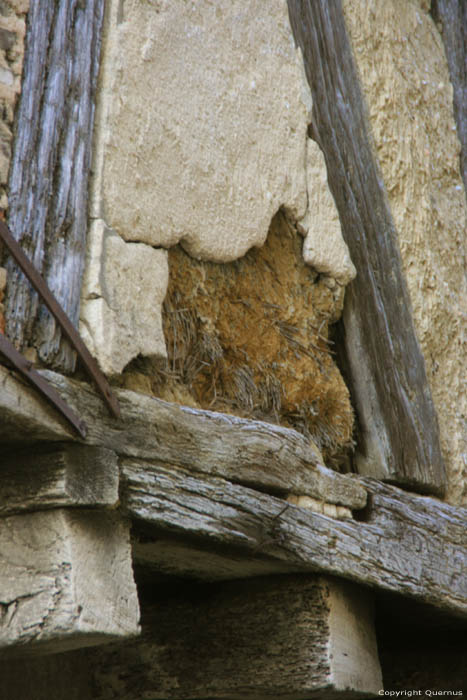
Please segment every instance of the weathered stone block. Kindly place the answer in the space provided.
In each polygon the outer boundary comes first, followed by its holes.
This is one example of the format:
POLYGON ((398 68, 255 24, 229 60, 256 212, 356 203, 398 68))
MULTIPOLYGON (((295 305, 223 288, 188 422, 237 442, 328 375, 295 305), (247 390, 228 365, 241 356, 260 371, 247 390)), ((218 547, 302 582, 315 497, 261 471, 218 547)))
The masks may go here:
POLYGON ((270 3, 223 0, 214 4, 203 1, 189 6, 181 0, 157 4, 128 3, 110 2, 103 59, 104 67, 98 134, 98 161, 92 214, 105 217, 107 223, 125 238, 168 248, 181 240, 191 254, 220 262, 238 258, 254 245, 264 243, 272 217, 282 205, 300 218, 306 210, 305 151, 307 126, 310 118, 311 98, 303 73, 301 57, 294 46, 284 0, 274 0, 270 3), (121 206, 122 200, 133 205, 121 206))
POLYGON ((150 357, 165 357, 166 353, 161 321, 160 308, 166 291, 168 279, 167 251, 155 249, 142 243, 127 243, 119 236, 107 228, 102 220, 97 220, 91 225, 87 268, 83 289, 83 302, 81 312, 81 332, 92 353, 96 356, 103 371, 109 374, 118 374, 138 354, 150 357))
POLYGON ((49 653, 98 644, 135 635, 139 630, 138 622, 139 612, 136 588, 133 578, 128 526, 116 514, 60 509, 50 511, 0 518, 0 648, 15 654, 26 653, 49 653))

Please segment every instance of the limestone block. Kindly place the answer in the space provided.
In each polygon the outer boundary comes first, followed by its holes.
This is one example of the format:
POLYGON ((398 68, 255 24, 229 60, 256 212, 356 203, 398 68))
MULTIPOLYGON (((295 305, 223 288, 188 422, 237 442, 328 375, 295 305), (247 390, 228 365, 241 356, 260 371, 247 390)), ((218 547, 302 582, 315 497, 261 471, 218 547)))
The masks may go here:
POLYGON ((307 177, 308 207, 304 218, 298 222, 298 228, 306 234, 303 249, 303 255, 305 262, 321 273, 335 279, 341 284, 348 284, 356 275, 356 270, 351 260, 348 248, 342 235, 338 211, 328 185, 327 172, 324 156, 317 143, 308 138, 307 143, 307 158, 306 163, 307 177))
POLYGON ((144 3, 134 0, 123 3, 113 0, 108 12, 97 125, 97 152, 92 209, 93 216, 103 216, 108 224, 127 240, 140 241, 157 246, 170 247, 180 241, 191 255, 219 262, 236 259, 265 240, 272 217, 283 206, 294 219, 303 217, 307 205, 305 163, 307 126, 310 119, 311 101, 300 52, 295 48, 285 0, 229 0, 189 2, 178 0, 144 3))
POLYGON ((130 360, 140 354, 150 357, 165 357, 165 349, 160 308, 166 291, 168 279, 167 251, 154 249, 143 243, 128 243, 107 228, 102 220, 93 221, 89 234, 89 243, 87 267, 83 288, 83 298, 81 310, 81 332, 92 353, 96 356, 103 371, 109 374, 120 373, 130 360))
POLYGON ((370 3, 360 0, 344 0, 343 7, 367 104, 376 150, 396 227, 413 309, 414 322, 425 360, 428 378, 439 419, 442 449, 448 476, 447 499, 454 503, 467 503, 467 395, 465 384, 465 368, 467 360, 467 344, 464 339, 467 303, 467 281, 465 275, 466 198, 459 167, 460 148, 453 113, 453 93, 441 37, 427 10, 428 3, 381 0, 370 3))
POLYGON ((16 653, 47 653, 103 643, 137 634, 139 613, 136 588, 133 578, 128 527, 115 514, 60 509, 0 518, 0 649, 9 649, 16 653))

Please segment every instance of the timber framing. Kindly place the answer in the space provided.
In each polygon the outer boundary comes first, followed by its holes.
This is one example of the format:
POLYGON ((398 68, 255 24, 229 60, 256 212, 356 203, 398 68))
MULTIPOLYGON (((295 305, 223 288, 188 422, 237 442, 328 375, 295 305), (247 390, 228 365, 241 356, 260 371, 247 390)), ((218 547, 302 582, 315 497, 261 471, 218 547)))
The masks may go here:
MULTIPOLYGON (((91 158, 91 138, 95 109, 94 100, 98 74, 104 6, 104 0, 56 3, 52 0, 38 0, 29 4, 23 84, 17 118, 15 144, 9 179, 8 223, 14 236, 45 281, 74 325, 78 323, 81 283, 84 266, 87 223, 88 180, 91 158)), ((7 260, 8 278, 6 306, 8 337, 17 346, 34 345, 43 361, 66 372, 74 369, 76 354, 66 341, 56 320, 39 306, 37 295, 12 260, 7 260)))
POLYGON ((415 333, 408 290, 402 267, 396 231, 372 143, 365 105, 340 0, 288 0, 289 15, 296 43, 302 50, 306 72, 313 99, 311 135, 320 145, 326 160, 329 185, 337 206, 344 236, 358 275, 347 287, 340 342, 335 345, 346 349, 340 360, 357 409, 360 431, 355 462, 359 473, 383 479, 418 492, 442 495, 446 479, 440 444, 438 423, 426 375, 424 359, 415 333))
MULTIPOLYGON (((124 390, 116 391, 122 408, 122 421, 110 418, 92 388, 49 371, 43 373, 67 402, 89 423, 90 429, 85 442, 69 434, 67 426, 27 387, 22 385, 7 369, 0 368, 2 431, 0 439, 14 450, 15 440, 61 453, 74 444, 91 451, 96 469, 96 481, 118 461, 120 473, 120 508, 124 517, 130 516, 134 523, 134 556, 136 564, 163 572, 209 580, 241 577, 269 573, 322 572, 386 591, 400 593, 461 618, 467 617, 467 511, 447 505, 435 499, 411 494, 370 478, 340 475, 325 468, 297 432, 264 423, 179 406, 124 390), (285 500, 291 492, 305 495, 335 507, 327 512, 338 516, 338 506, 349 508, 355 517, 341 519, 298 506, 285 500)), ((62 489, 58 500, 63 507, 83 505, 83 497, 62 489)), ((79 456, 76 446, 74 456, 55 458, 56 473, 72 468, 79 456)), ((105 496, 100 489, 100 502, 115 500, 114 486, 105 496)), ((55 479, 49 470, 51 488, 57 491, 55 479)), ((43 493, 44 507, 50 507, 50 497, 43 493)), ((42 508, 36 499, 29 507, 36 510, 42 508)), ((87 470, 86 479, 92 482, 91 470, 87 470)))

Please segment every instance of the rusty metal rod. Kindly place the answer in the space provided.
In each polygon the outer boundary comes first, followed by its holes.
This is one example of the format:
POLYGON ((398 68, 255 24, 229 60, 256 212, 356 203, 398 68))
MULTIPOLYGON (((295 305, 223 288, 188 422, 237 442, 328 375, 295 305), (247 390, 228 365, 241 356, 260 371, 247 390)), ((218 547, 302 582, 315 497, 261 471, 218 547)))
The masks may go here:
POLYGON ((66 337, 76 351, 84 367, 98 389, 111 412, 115 417, 120 418, 120 409, 118 401, 113 393, 107 380, 99 368, 96 361, 90 353, 74 326, 42 277, 37 271, 11 233, 6 223, 0 220, 0 237, 11 255, 28 279, 58 323, 66 337))
POLYGON ((79 434, 84 439, 87 434, 87 426, 85 422, 78 417, 61 397, 55 389, 33 368, 32 363, 27 360, 1 332, 0 335, 0 353, 9 360, 16 370, 30 383, 36 387, 47 400, 50 403, 60 412, 79 434))

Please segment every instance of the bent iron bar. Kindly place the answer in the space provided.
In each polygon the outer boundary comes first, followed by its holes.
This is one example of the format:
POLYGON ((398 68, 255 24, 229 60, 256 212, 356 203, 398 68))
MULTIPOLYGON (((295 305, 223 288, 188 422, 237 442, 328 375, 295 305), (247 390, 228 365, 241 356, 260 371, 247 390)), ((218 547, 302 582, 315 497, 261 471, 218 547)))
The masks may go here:
MULTIPOLYGON (((5 223, 0 220, 0 238, 22 271, 26 276, 60 326, 64 334, 75 350, 82 362, 84 367, 101 394, 110 411, 117 418, 121 417, 119 404, 106 379, 75 328, 44 280, 27 257, 5 223)), ((81 432, 75 423, 76 417, 71 421, 68 414, 72 410, 59 398, 62 406, 58 405, 44 389, 44 385, 52 389, 34 370, 24 368, 29 363, 15 349, 8 341, 1 343, 0 349, 27 379, 33 383, 67 418, 81 432), (9 343, 13 349, 22 360, 20 368, 12 357, 11 349, 7 348, 9 343), (33 381, 31 371, 42 381, 37 383, 37 377, 33 381), (68 412, 63 411, 63 404, 66 408, 68 412), (4 352, 6 347, 8 354, 4 352)))
POLYGON ((31 383, 34 387, 38 389, 47 400, 51 404, 62 413, 67 420, 77 431, 85 439, 87 432, 87 427, 86 423, 78 418, 65 401, 63 401, 57 391, 32 367, 32 363, 27 360, 1 332, 0 334, 0 353, 4 355, 13 365, 17 371, 31 383))

